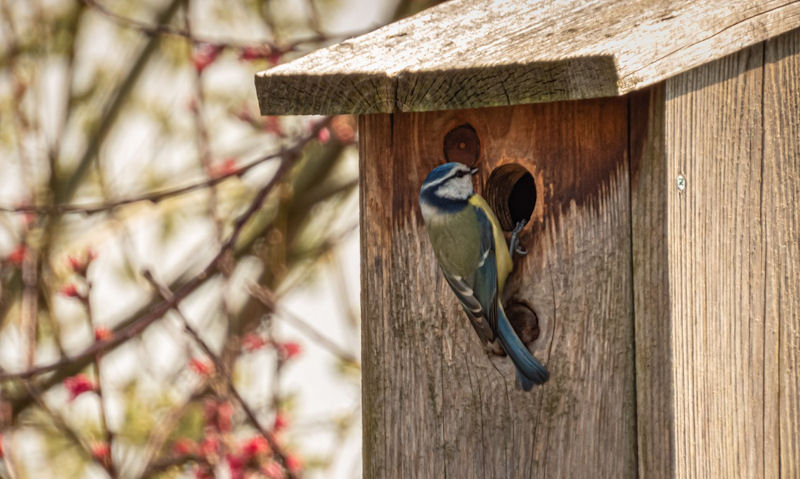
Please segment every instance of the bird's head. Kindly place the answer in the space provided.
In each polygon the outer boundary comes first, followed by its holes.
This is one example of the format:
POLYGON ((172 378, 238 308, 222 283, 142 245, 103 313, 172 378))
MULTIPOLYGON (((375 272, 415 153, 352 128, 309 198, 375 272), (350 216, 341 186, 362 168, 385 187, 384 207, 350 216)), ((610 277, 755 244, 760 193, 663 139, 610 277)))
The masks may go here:
POLYGON ((435 167, 427 176, 420 189, 420 201, 421 205, 437 209, 447 210, 464 206, 474 192, 472 180, 472 176, 477 170, 457 162, 451 162, 435 167))

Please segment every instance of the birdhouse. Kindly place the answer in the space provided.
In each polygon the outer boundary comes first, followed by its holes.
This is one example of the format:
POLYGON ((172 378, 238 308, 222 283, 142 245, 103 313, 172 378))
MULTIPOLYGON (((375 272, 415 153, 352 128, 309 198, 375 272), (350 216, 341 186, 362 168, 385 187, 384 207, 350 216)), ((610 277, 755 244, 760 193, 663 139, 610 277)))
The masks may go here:
POLYGON ((360 190, 364 477, 440 478, 619 477, 800 477, 800 162, 800 2, 756 1, 551 1, 453 0, 359 37, 350 39, 256 75, 257 92, 262 114, 358 114, 360 190), (517 256, 502 299, 515 330, 550 373, 549 381, 527 393, 514 388, 514 367, 506 357, 486 353, 439 271, 416 201, 422 182, 432 167, 453 160, 478 168, 474 189, 490 203, 506 232, 519 220, 528 220, 519 238, 528 255, 517 256))

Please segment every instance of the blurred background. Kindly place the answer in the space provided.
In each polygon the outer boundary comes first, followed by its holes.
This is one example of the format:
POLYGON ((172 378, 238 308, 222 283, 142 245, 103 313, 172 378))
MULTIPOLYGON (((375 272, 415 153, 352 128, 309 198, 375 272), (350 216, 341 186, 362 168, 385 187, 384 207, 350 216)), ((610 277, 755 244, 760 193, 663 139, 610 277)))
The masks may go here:
POLYGON ((253 74, 321 47, 368 31, 439 2, 427 0, 0 0, 0 478, 269 477, 353 478, 361 476, 358 203, 355 117, 260 117, 257 107, 253 74))

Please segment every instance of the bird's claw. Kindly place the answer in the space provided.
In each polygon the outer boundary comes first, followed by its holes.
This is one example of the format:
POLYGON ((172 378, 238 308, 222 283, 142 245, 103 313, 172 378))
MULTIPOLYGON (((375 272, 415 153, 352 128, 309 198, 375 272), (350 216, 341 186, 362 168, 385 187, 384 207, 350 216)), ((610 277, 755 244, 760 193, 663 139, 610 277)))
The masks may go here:
POLYGON ((527 222, 526 220, 519 220, 512 231, 509 247, 509 250, 512 260, 515 253, 522 255, 526 255, 527 251, 523 248, 519 246, 519 240, 518 235, 525 226, 527 222))

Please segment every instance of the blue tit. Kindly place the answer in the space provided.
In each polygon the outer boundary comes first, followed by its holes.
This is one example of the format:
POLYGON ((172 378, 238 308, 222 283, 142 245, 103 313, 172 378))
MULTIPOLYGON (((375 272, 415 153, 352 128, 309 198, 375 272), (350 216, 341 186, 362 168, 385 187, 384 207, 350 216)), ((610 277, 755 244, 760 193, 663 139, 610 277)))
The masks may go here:
POLYGON ((499 340, 500 345, 516 366, 518 387, 528 392, 535 384, 542 384, 548 380, 550 374, 531 354, 513 329, 502 307, 501 296, 507 278, 513 268, 512 258, 496 216, 484 199, 473 191, 472 176, 477 170, 455 161, 437 167, 430 172, 421 187, 419 199, 422 214, 434 252, 445 278, 457 297, 479 337, 487 346, 499 340))

